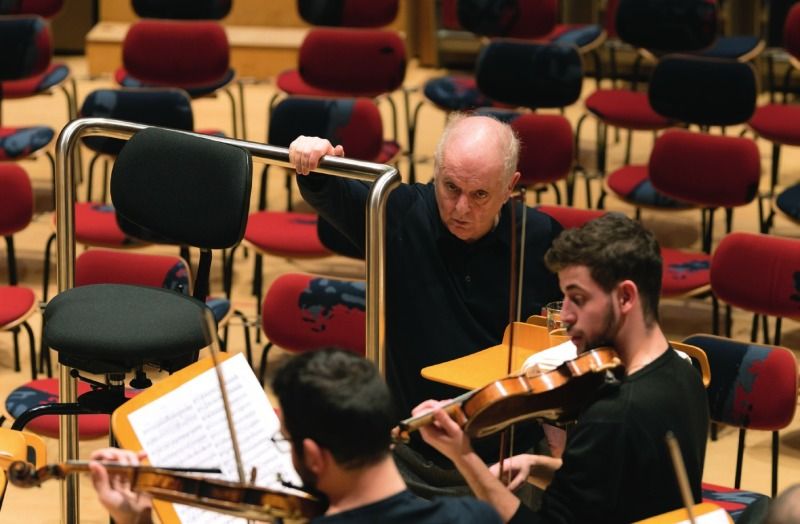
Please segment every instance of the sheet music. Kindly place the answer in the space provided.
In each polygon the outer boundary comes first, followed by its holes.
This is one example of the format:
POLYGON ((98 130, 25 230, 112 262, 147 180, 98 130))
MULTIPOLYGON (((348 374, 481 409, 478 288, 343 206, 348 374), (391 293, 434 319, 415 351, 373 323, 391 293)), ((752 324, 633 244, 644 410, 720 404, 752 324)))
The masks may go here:
MULTIPOLYGON (((234 454, 215 370, 211 368, 167 394, 131 413, 128 419, 143 448, 147 452, 151 464, 166 466, 194 466, 219 467, 224 472, 217 477, 238 482, 238 477, 234 454)), ((242 354, 238 354, 220 364, 228 395, 245 472, 248 476, 252 468, 257 467, 256 485, 275 489, 283 489, 277 479, 278 474, 293 484, 299 484, 300 480, 293 468, 290 454, 280 453, 270 438, 280 429, 280 423, 265 393, 242 354)), ((182 522, 207 524, 245 524, 246 520, 175 504, 175 509, 182 522)))

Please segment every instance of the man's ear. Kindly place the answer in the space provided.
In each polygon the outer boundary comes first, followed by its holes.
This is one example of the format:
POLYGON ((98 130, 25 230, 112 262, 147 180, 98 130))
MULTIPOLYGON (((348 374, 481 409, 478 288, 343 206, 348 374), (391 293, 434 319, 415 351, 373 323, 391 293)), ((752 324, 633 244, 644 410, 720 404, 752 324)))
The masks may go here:
POLYGON ((635 283, 630 280, 624 280, 618 285, 617 292, 617 298, 619 302, 620 311, 623 313, 628 313, 638 301, 638 289, 635 283))
POLYGON ((512 175, 508 189, 509 191, 513 191, 513 190, 519 181, 521 174, 518 170, 512 175))
POLYGON ((303 460, 307 468, 316 475, 318 475, 326 468, 327 457, 322 448, 313 440, 309 438, 305 438, 302 443, 303 449, 303 460))

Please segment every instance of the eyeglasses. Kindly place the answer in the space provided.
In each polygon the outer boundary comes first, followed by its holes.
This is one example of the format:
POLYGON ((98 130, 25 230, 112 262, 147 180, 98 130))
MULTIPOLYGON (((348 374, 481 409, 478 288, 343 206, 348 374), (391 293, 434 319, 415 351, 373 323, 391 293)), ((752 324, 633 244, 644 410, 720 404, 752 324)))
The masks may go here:
POLYGON ((287 439, 280 429, 278 431, 273 434, 270 439, 276 447, 279 452, 284 453, 291 453, 291 441, 287 439))

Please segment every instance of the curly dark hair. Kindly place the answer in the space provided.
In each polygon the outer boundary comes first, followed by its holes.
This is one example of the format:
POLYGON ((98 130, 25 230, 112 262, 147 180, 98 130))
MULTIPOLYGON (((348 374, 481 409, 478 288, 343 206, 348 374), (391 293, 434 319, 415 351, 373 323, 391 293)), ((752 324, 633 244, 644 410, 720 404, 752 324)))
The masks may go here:
POLYGON ((617 285, 624 280, 631 280, 636 284, 641 300, 645 321, 649 324, 658 320, 658 307, 662 274, 662 260, 659 246, 653 234, 638 222, 618 213, 610 213, 586 223, 583 227, 563 231, 555 241, 545 256, 545 263, 551 271, 557 272, 566 267, 578 265, 587 267, 594 281, 608 293, 617 285))

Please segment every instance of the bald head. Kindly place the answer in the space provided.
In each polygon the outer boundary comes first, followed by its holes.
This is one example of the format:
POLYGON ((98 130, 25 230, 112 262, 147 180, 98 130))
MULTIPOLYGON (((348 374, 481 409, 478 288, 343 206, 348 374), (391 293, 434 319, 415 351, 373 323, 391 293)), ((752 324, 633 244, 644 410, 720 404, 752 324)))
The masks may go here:
POLYGON ((498 172, 502 177, 503 182, 507 183, 516 171, 520 146, 518 137, 510 126, 494 118, 486 116, 472 116, 461 113, 454 113, 449 119, 437 146, 434 159, 434 174, 438 173, 445 160, 445 155, 455 155, 479 157, 481 162, 490 162, 497 165, 498 172))
POLYGON ((434 171, 435 194, 440 217, 447 228, 454 236, 465 242, 474 242, 490 232, 498 222, 501 207, 507 201, 512 189, 520 177, 516 169, 519 143, 510 126, 489 117, 460 115, 453 118, 447 125, 436 151, 434 171))

